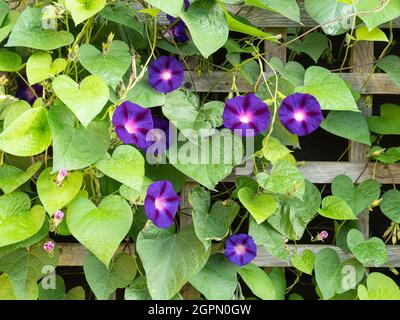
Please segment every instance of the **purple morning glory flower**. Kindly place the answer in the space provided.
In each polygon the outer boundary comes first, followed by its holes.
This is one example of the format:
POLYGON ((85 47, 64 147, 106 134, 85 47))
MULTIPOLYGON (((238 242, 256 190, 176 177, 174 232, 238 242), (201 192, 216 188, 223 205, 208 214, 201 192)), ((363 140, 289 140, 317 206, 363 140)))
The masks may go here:
POLYGON ((18 88, 17 88, 15 96, 20 99, 23 100, 27 101, 28 103, 32 105, 38 97, 41 97, 43 93, 43 87, 38 84, 32 85, 30 88, 22 79, 18 78, 17 83, 18 81, 18 88))
POLYGON ((233 263, 239 266, 245 265, 251 262, 256 256, 257 252, 257 248, 252 237, 247 234, 234 234, 229 237, 226 242, 225 251, 225 256, 233 263))
POLYGON ((162 145, 163 146, 162 150, 159 150, 158 149, 158 153, 161 151, 161 153, 169 148, 169 121, 165 119, 160 116, 153 116, 153 122, 154 126, 153 130, 149 131, 148 135, 147 136, 148 143, 148 147, 150 147, 153 143, 157 142, 157 143, 162 145))
POLYGON ((245 96, 238 96, 226 101, 223 116, 224 126, 232 130, 240 130, 238 133, 242 136, 254 136, 263 131, 269 126, 270 120, 270 112, 267 105, 257 97, 253 92, 245 96))
MULTIPOLYGON (((174 37, 175 41, 178 42, 183 43, 188 42, 189 38, 186 31, 186 24, 181 20, 180 20, 168 30, 168 34, 169 34, 174 37)), ((170 23, 171 24, 175 22, 177 20, 173 17, 169 16, 167 16, 170 23)))
POLYGON ((320 105, 316 98, 309 94, 295 93, 288 96, 284 99, 278 112, 281 122, 288 131, 299 136, 304 136, 309 134, 316 130, 323 120, 323 116, 320 105))
POLYGON ((156 90, 160 92, 167 93, 178 89, 181 85, 184 79, 184 72, 183 65, 175 58, 171 56, 161 56, 154 61, 153 61, 149 68, 149 76, 148 80, 150 85, 156 90))
POLYGON ((149 130, 153 129, 153 121, 151 111, 129 101, 125 101, 117 107, 113 115, 112 122, 115 128, 116 133, 121 140, 126 144, 132 144, 138 147, 143 149, 147 147, 146 136, 149 130))
POLYGON ((179 207, 181 199, 174 191, 173 186, 171 182, 166 180, 157 181, 149 185, 144 203, 144 207, 146 215, 157 227, 162 228, 168 228, 172 223, 173 225, 174 217, 179 207))

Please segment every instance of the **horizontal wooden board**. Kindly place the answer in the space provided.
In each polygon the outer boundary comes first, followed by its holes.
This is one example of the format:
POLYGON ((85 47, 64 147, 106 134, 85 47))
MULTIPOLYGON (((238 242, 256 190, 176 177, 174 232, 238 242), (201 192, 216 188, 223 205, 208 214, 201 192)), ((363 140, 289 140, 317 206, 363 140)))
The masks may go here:
MULTIPOLYGON (((61 243, 56 245, 62 250, 61 252, 59 266, 72 267, 82 266, 84 257, 86 250, 81 244, 61 243)), ((263 247, 258 247, 257 252, 257 256, 253 262, 258 266, 269 267, 286 267, 291 265, 291 264, 276 258, 267 253, 263 247)), ((332 248, 339 254, 341 261, 353 257, 350 253, 344 251, 337 246, 309 244, 311 245, 297 245, 296 247, 293 245, 288 245, 289 250, 293 253, 297 249, 299 253, 300 253, 306 249, 312 250, 315 254, 324 248, 332 248)), ((392 245, 386 246, 389 256, 388 262, 384 267, 400 267, 400 246, 392 245)), ((121 252, 126 245, 121 245, 119 249, 121 252)), ((132 244, 131 245, 132 253, 134 249, 132 244)), ((369 265, 369 267, 373 267, 373 265, 369 265)))
MULTIPOLYGON (((375 171, 375 179, 379 181, 382 184, 400 184, 400 164, 387 165, 381 164, 376 165, 376 168, 374 162, 367 165, 364 163, 338 162, 324 161, 309 161, 298 167, 306 179, 313 183, 320 184, 330 184, 337 175, 347 175, 354 181, 360 182, 374 178, 374 169, 375 171)), ((234 169, 234 172, 223 181, 227 182, 232 182, 236 181, 237 176, 234 169)))
MULTIPOLYGON (((291 20, 277 13, 272 12, 264 9, 251 6, 227 5, 227 9, 234 15, 239 12, 240 16, 246 19, 254 25, 258 27, 281 27, 285 28, 296 27, 316 27, 318 24, 309 16, 305 10, 303 5, 299 4, 300 10, 301 24, 291 20)), ((161 13, 158 17, 158 23, 162 25, 170 25, 165 13, 161 13)), ((393 28, 400 28, 400 19, 394 19, 393 22, 393 28)), ((388 27, 388 25, 386 24, 381 27, 388 27)))
MULTIPOLYGON (((232 89, 233 73, 217 71, 200 75, 195 72, 191 72, 191 75, 187 70, 183 84, 183 88, 199 92, 230 92, 232 89)), ((355 90, 363 94, 377 94, 396 95, 400 94, 400 89, 389 76, 389 75, 381 73, 375 74, 369 79, 365 87, 363 88, 364 83, 368 78, 369 74, 346 73, 342 73, 341 77, 350 83, 355 90)), ((249 85, 247 81, 238 73, 236 76, 236 83, 237 89, 241 92, 248 92, 254 91, 255 88, 249 85)), ((267 78, 273 75, 269 73, 266 73, 267 78)))

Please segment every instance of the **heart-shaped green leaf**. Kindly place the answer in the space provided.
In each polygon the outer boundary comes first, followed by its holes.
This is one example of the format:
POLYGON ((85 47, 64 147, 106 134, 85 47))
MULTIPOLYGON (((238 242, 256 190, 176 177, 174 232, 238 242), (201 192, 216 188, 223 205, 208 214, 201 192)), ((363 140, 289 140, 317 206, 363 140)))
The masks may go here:
POLYGON ((296 253, 291 257, 291 261, 294 267, 300 271, 307 274, 312 275, 312 272, 314 268, 315 259, 315 255, 314 254, 311 250, 307 249, 300 253, 302 254, 296 253))
MULTIPOLYGON (((288 45, 289 49, 298 53, 305 53, 308 55, 317 63, 322 54, 325 50, 329 49, 329 45, 327 37, 323 33, 313 32, 305 36, 303 40, 298 39, 288 45)), ((286 39, 290 41, 294 40, 294 37, 286 39)))
POLYGON ((318 211, 320 215, 330 219, 343 220, 353 220, 357 219, 353 212, 353 211, 346 201, 341 198, 337 196, 326 196, 322 201, 322 208, 318 211))
POLYGON ((221 241, 226 236, 233 221, 239 212, 240 208, 238 204, 231 200, 219 201, 215 202, 210 210, 211 199, 208 191, 201 187, 196 187, 191 192, 189 196, 189 202, 193 209, 192 215, 193 217, 193 222, 196 234, 201 241, 209 244, 209 241, 214 240, 221 241))
POLYGON ((136 242, 137 250, 147 276, 147 283, 151 297, 156 300, 162 300, 171 299, 175 294, 179 292, 183 286, 189 279, 203 268, 207 261, 211 250, 205 248, 202 242, 196 237, 193 226, 182 228, 179 232, 175 234, 173 228, 165 229, 160 229, 149 223, 139 234, 136 242))
POLYGON ((25 112, 31 109, 31 105, 27 102, 24 100, 18 100, 12 103, 11 103, 8 109, 4 111, 4 118, 3 129, 5 129, 10 126, 12 122, 13 122, 20 116, 25 112))
POLYGON ((13 28, 17 21, 20 15, 21 14, 17 11, 15 10, 11 10, 6 16, 4 20, 2 25, 0 25, 0 42, 2 42, 9 34, 13 28))
POLYGON ((368 119, 369 129, 373 132, 384 135, 400 135, 400 106, 393 104, 385 104, 381 106, 381 112, 380 116, 372 116, 368 119))
POLYGON ((53 136, 53 172, 63 169, 74 170, 81 169, 89 166, 101 159, 105 157, 110 144, 110 138, 107 123, 103 122, 92 121, 87 127, 75 128, 75 115, 58 101, 52 107, 49 112, 49 123, 53 136))
POLYGON ((253 190, 247 187, 239 190, 238 195, 240 201, 243 205, 250 213, 256 221, 259 224, 263 222, 267 219, 276 211, 277 207, 277 203, 274 197, 270 195, 264 193, 258 194, 254 194, 253 190))
POLYGON ((51 131, 48 122, 48 117, 47 110, 41 106, 37 108, 33 108, 25 112, 15 120, 0 134, 0 149, 7 153, 18 156, 25 157, 31 156, 39 154, 45 150, 50 146, 52 138, 51 131))
POLYGON ((23 67, 21 65, 22 63, 22 59, 17 53, 8 51, 9 50, 0 50, 0 71, 5 72, 14 72, 19 70, 23 67))
POLYGON ((6 194, 10 193, 16 190, 20 186, 29 181, 32 177, 39 169, 43 164, 39 161, 28 167, 26 171, 20 169, 11 165, 4 164, 4 165, 0 167, 0 187, 3 191, 6 194))
POLYGON ((65 0, 65 6, 67 10, 71 12, 72 17, 76 25, 77 25, 88 19, 93 16, 99 12, 104 8, 106 4, 106 0, 65 0))
POLYGON ((279 206, 276 213, 275 213, 268 219, 268 223, 274 228, 287 238, 293 240, 297 240, 301 239, 308 224, 315 216, 321 203, 321 198, 319 190, 310 182, 306 181, 305 184, 305 190, 303 200, 300 200, 296 198, 292 198, 285 196, 279 196, 278 199, 279 206))
POLYGON ((145 161, 141 153, 134 147, 128 145, 124 145, 116 148, 112 156, 97 162, 95 166, 98 169, 108 176, 140 192, 142 188, 145 169, 145 161))
POLYGON ((383 213, 384 214, 390 219, 396 223, 400 223, 400 191, 392 189, 388 191, 383 195, 383 199, 381 203, 380 202, 380 207, 383 213))
POLYGON ((45 217, 45 212, 42 206, 35 206, 30 210, 30 199, 27 194, 20 192, 14 192, 0 197, 0 247, 16 243, 24 240, 32 236, 38 232, 44 223, 45 217))
POLYGON ((282 78, 288 81, 294 86, 301 86, 303 83, 305 71, 304 67, 299 63, 295 61, 289 61, 285 66, 283 63, 279 58, 275 57, 273 57, 270 61, 271 66, 280 74, 282 78))
POLYGON ((389 55, 380 60, 378 63, 379 68, 386 72, 395 83, 400 89, 400 57, 398 56, 393 55, 389 55))
POLYGON ((225 256, 221 253, 212 254, 203 269, 189 279, 191 285, 192 285, 199 291, 209 300, 231 300, 237 287, 237 274, 235 266, 227 260, 225 256))
POLYGON ((362 182, 358 186, 354 187, 352 180, 347 176, 342 175, 335 177, 332 183, 332 194, 341 198, 346 201, 348 205, 352 208, 353 212, 356 216, 358 215, 371 204, 374 200, 378 200, 380 196, 380 187, 379 183, 375 180, 367 180, 362 182))
POLYGON ((376 27, 400 16, 400 3, 397 1, 390 1, 368 0, 356 0, 353 1, 356 12, 357 11, 358 15, 365 23, 369 30, 371 30, 376 27))
POLYGON ((379 238, 375 237, 365 240, 363 234, 359 230, 355 229, 351 229, 347 235, 347 243, 348 247, 358 261, 360 261, 364 266, 370 263, 374 263, 378 267, 382 265, 387 262, 388 258, 388 254, 386 250, 385 243, 379 238))
POLYGON ((67 63, 65 59, 59 58, 53 62, 51 55, 47 52, 40 52, 35 53, 31 55, 27 62, 26 66, 26 70, 28 81, 30 85, 36 84, 62 72, 65 68, 67 63))
POLYGON ((396 283, 392 279, 385 275, 377 272, 374 272, 369 274, 366 282, 366 286, 361 283, 358 287, 358 295, 360 300, 400 300, 400 289, 396 283))
POLYGON ((166 96, 165 94, 157 91, 149 84, 148 79, 148 72, 136 84, 132 89, 128 91, 127 95, 127 99, 132 102, 137 104, 145 108, 151 108, 157 106, 161 106, 165 104, 166 96))
POLYGON ((109 195, 104 198, 97 208, 89 199, 80 197, 76 198, 68 207, 67 214, 67 224, 70 231, 74 237, 88 249, 106 266, 108 266, 119 245, 129 231, 132 224, 133 217, 131 208, 122 197, 114 195, 109 195))
POLYGON ((321 106, 321 109, 326 110, 344 110, 357 112, 359 110, 355 101, 352 93, 346 82, 337 75, 324 68, 317 66, 312 66, 306 70, 304 81, 304 86, 296 88, 296 92, 307 93, 315 96, 321 106))
POLYGON ((67 76, 61 75, 54 79, 52 85, 53 89, 57 96, 76 116, 83 125, 86 126, 100 113, 108 101, 109 97, 109 90, 107 85, 101 77, 96 75, 93 75, 86 77, 79 86, 74 80, 67 76))
POLYGON ((49 267, 57 268, 59 256, 59 250, 56 248, 51 256, 43 249, 41 244, 32 246, 28 250, 24 248, 18 249, 0 258, 0 270, 9 276, 16 297, 20 300, 36 300, 38 297, 38 286, 37 281, 47 275, 43 271, 49 267))
POLYGON ((75 40, 72 34, 66 31, 56 31, 51 28, 43 28, 42 14, 42 8, 27 6, 19 18, 13 29, 6 45, 8 47, 25 47, 42 50, 53 50, 70 44, 75 40))
POLYGON ((124 75, 130 67, 132 58, 129 49, 128 45, 121 41, 116 40, 111 43, 105 52, 101 52, 95 47, 89 44, 85 44, 81 46, 78 53, 79 61, 85 69, 89 71, 91 74, 95 74, 101 76, 105 80, 107 84, 114 88, 118 85, 124 75))
POLYGON ((37 182, 37 189, 39 197, 48 214, 51 216, 58 210, 60 210, 73 200, 79 192, 82 185, 83 179, 82 173, 78 171, 69 173, 63 182, 58 186, 55 181, 56 175, 51 175, 51 168, 46 168, 40 175, 37 182))
POLYGON ((65 292, 65 286, 64 281, 62 277, 56 274, 55 288, 49 287, 51 288, 45 288, 40 285, 39 288, 39 300, 85 300, 85 292, 83 287, 79 286, 73 288, 67 292, 65 292))
POLYGON ((108 300, 111 294, 118 288, 125 288, 132 282, 135 277, 137 269, 136 263, 133 257, 125 253, 121 253, 117 255, 108 268, 92 254, 88 252, 85 257, 83 267, 86 279, 90 287, 98 300, 108 300))

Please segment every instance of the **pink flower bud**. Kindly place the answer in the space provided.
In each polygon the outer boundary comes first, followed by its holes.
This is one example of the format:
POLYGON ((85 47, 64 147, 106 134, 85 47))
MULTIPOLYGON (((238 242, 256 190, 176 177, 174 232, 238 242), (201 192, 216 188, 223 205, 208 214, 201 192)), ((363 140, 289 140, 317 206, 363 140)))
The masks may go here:
POLYGON ((328 238, 329 235, 327 231, 324 230, 319 233, 319 237, 323 240, 328 238))
POLYGON ((48 241, 44 243, 43 248, 46 251, 50 253, 54 250, 55 246, 55 243, 52 241, 48 241))
POLYGON ((65 178, 68 174, 68 170, 66 169, 60 169, 57 176, 56 181, 57 184, 59 185, 63 182, 65 178))
POLYGON ((61 223, 62 219, 63 221, 64 216, 65 216, 63 211, 59 210, 55 212, 53 218, 54 216, 54 219, 57 224, 61 223))

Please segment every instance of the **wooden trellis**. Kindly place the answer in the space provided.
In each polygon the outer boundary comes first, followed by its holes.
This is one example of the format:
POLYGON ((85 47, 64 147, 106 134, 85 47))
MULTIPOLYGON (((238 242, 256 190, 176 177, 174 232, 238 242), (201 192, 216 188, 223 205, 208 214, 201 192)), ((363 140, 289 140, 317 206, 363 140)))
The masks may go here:
MULTIPOLYGON (((300 169, 307 180, 313 183, 322 184, 330 184, 336 175, 347 175, 355 182, 360 182, 372 178, 374 172, 374 177, 382 184, 400 184, 400 165, 368 164, 365 155, 366 151, 364 145, 351 142, 348 162, 314 161, 306 162, 300 169)), ((369 75, 370 69, 374 60, 374 47, 372 42, 361 42, 351 49, 350 65, 356 66, 348 73, 342 73, 340 76, 351 84, 355 90, 361 91, 362 96, 359 102, 359 108, 367 117, 372 113, 371 108, 367 108, 366 101, 371 101, 371 96, 378 94, 393 95, 400 95, 400 90, 387 74, 374 74, 369 80, 366 86, 362 87, 369 75)), ((239 14, 244 17, 258 27, 266 28, 270 32, 280 34, 285 37, 287 28, 294 27, 315 27, 316 23, 309 17, 301 5, 301 25, 282 16, 268 11, 251 7, 243 7, 239 14)), ((229 73, 215 72, 198 76, 194 71, 190 77, 187 71, 183 88, 191 90, 193 81, 198 92, 217 92, 228 93, 232 86, 232 78, 229 73)), ((60 266, 82 266, 85 249, 81 244, 60 243, 59 246, 62 250, 60 261, 60 266)), ((254 261, 256 265, 264 267, 288 267, 290 263, 275 258, 265 251, 264 247, 259 247, 257 257, 254 261)), ((268 59, 275 56, 286 62, 286 47, 266 42, 265 47, 266 55, 268 59)), ((316 253, 323 248, 329 247, 337 251, 342 260, 349 258, 350 254, 335 246, 308 244, 306 245, 297 245, 296 249, 300 252, 308 248, 316 253)), ((400 246, 388 245, 387 249, 389 256, 388 262, 383 266, 388 267, 400 267, 400 246)), ((359 220, 360 228, 365 235, 369 237, 369 221, 368 212, 364 212, 359 220)), ((196 183, 189 181, 183 186, 182 195, 184 206, 187 206, 187 198, 190 191, 196 183)), ((240 75, 236 81, 237 89, 242 92, 253 90, 240 75)), ((185 215, 181 215, 181 224, 191 224, 191 218, 185 215)), ((232 174, 223 181, 232 183, 237 177, 232 174)), ((159 23, 167 25, 168 21, 165 16, 160 16, 159 23)), ((400 18, 393 21, 393 28, 400 28, 400 18)), ((239 10, 239 6, 229 6, 229 10, 234 13, 239 10)), ((291 252, 295 250, 294 246, 290 245, 288 247, 291 252)))

